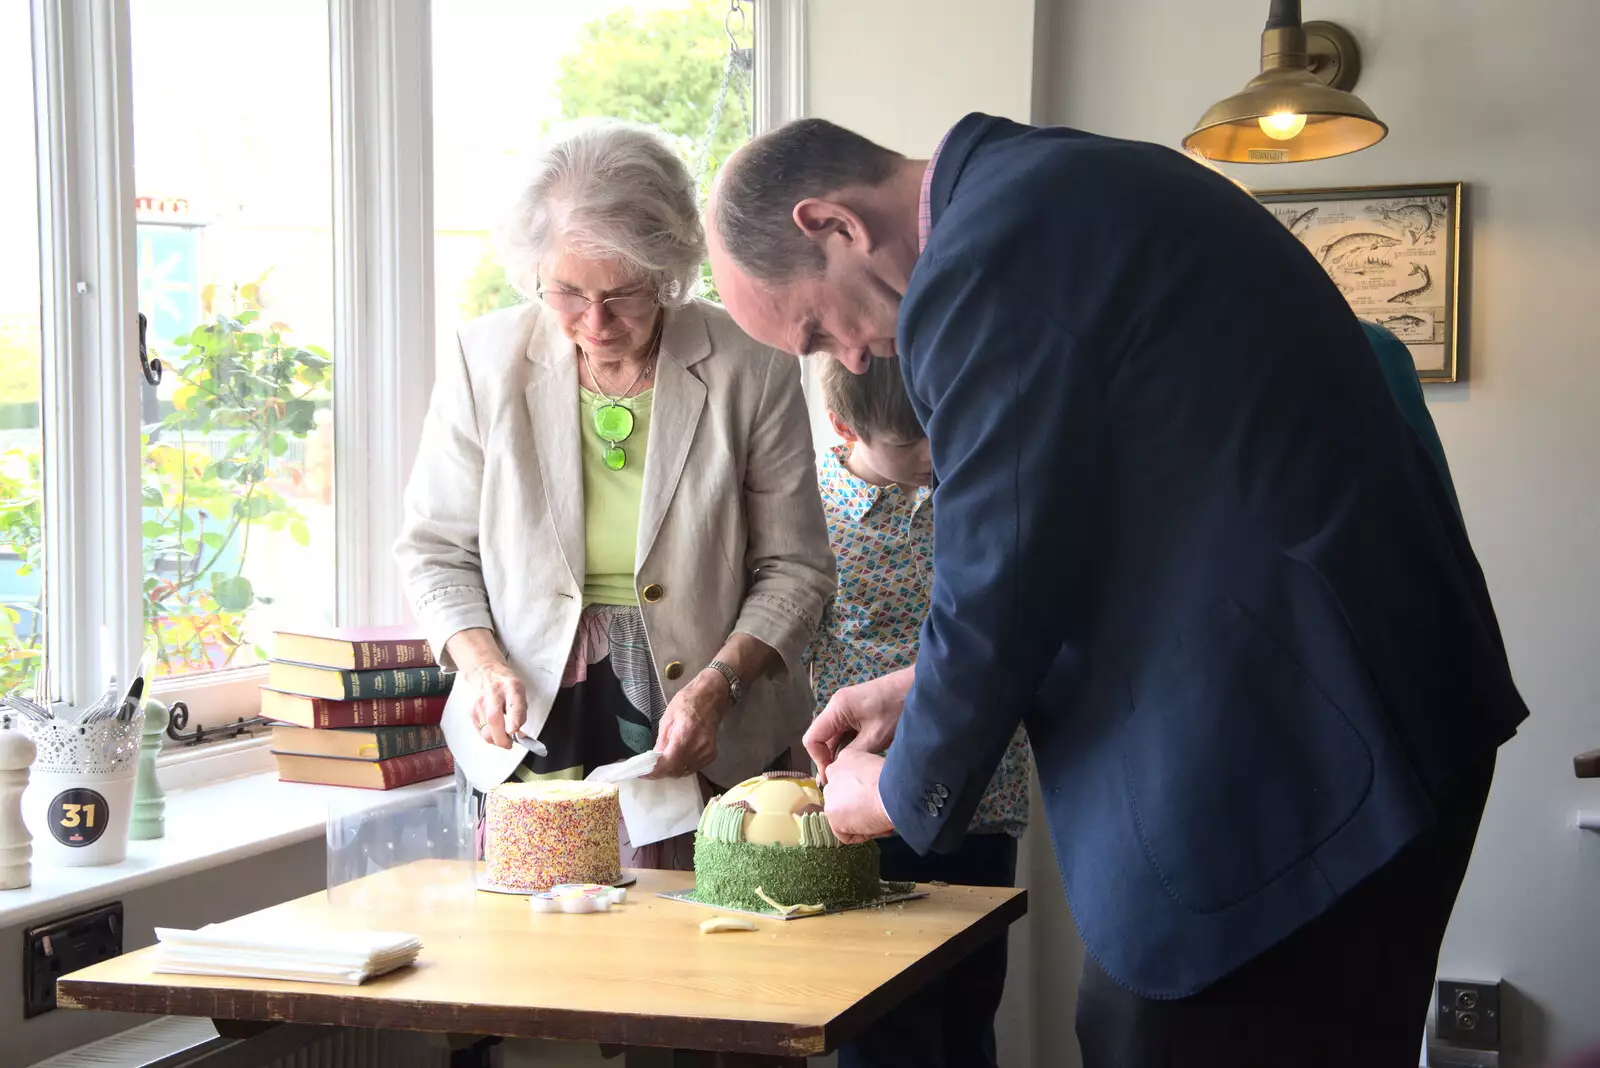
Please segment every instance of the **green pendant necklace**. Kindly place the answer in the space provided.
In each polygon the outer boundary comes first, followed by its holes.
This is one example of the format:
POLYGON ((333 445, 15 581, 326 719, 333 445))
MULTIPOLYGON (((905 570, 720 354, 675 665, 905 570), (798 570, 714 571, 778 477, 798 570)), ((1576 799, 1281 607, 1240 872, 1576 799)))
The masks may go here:
POLYGON ((592 420, 594 429, 604 446, 602 460, 606 467, 614 472, 626 468, 627 455, 621 444, 631 436, 635 426, 635 416, 632 409, 619 402, 630 394, 648 373, 654 362, 660 338, 660 321, 652 341, 651 350, 634 381, 620 394, 612 396, 604 388, 585 351, 579 346, 580 353, 591 379, 606 402, 595 409, 592 420))

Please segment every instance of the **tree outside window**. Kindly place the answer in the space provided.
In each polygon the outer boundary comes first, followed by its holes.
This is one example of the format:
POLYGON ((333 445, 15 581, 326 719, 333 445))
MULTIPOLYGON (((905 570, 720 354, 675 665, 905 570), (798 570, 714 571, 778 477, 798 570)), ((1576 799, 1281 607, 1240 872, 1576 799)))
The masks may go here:
MULTIPOLYGON (((585 22, 558 61, 553 82, 554 112, 537 124, 541 137, 557 122, 590 117, 611 117, 657 125, 677 140, 685 161, 704 168, 700 177, 703 197, 722 162, 748 139, 751 121, 748 70, 737 70, 710 142, 706 140, 723 82, 730 46, 725 20, 730 9, 725 0, 698 0, 672 6, 619 6, 585 22)), ((452 329, 457 322, 513 304, 519 299, 508 283, 484 234, 480 255, 461 287, 461 298, 440 329, 452 329)), ((756 4, 748 2, 739 46, 748 50, 752 44, 756 4)), ((702 268, 703 295, 716 299, 708 265, 702 268)))

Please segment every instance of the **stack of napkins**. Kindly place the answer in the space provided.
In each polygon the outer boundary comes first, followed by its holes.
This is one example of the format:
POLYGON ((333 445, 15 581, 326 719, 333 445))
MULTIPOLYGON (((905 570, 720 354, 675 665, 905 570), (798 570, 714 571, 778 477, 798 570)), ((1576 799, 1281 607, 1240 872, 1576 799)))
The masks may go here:
POLYGON ((193 930, 155 928, 158 941, 154 971, 164 973, 242 977, 356 985, 414 962, 423 946, 415 936, 406 933, 340 930, 295 931, 234 920, 193 930))

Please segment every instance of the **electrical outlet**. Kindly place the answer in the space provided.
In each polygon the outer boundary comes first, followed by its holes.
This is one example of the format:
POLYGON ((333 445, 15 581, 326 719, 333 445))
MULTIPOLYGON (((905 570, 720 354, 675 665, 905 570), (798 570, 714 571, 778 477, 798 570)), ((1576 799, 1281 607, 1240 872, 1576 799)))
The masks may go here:
POLYGON ((1441 979, 1437 982, 1435 1032, 1438 1039, 1464 1046, 1486 1050, 1498 1050, 1500 1045, 1501 1020, 1500 1005, 1500 982, 1479 982, 1441 979))
POLYGON ((23 949, 24 1018, 30 1018, 56 1009, 56 981, 59 977, 122 954, 123 906, 120 901, 109 905, 52 921, 24 932, 23 949))

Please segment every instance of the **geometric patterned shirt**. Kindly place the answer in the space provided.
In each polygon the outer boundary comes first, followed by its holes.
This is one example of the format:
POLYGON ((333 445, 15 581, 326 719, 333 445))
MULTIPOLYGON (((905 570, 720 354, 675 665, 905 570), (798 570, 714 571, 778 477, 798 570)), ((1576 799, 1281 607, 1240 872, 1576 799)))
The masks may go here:
MULTIPOLYGON (((915 664, 921 626, 928 613, 933 575, 932 491, 924 486, 909 493, 897 484, 878 488, 850 472, 843 463, 850 446, 844 443, 825 452, 818 461, 819 484, 838 572, 837 593, 825 610, 817 634, 808 653, 818 714, 836 691, 915 664)), ((1019 726, 969 826, 969 833, 1004 833, 1020 837, 1028 823, 1031 752, 1025 733, 1019 726)))

